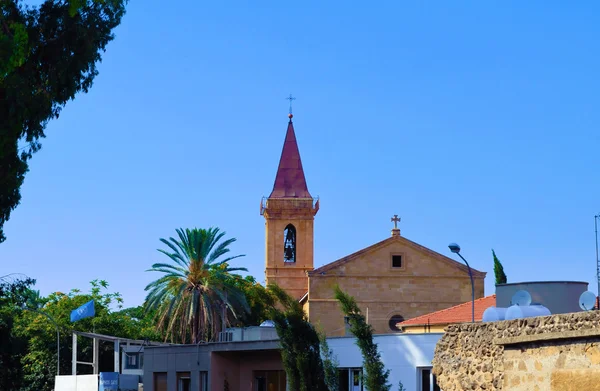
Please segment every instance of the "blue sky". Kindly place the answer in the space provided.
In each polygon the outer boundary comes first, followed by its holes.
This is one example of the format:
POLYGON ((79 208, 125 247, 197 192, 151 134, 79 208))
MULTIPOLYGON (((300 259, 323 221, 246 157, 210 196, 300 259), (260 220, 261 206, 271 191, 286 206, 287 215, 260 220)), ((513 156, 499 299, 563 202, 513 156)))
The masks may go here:
POLYGON ((486 294, 494 292, 491 248, 495 249, 511 282, 534 280, 577 280, 595 283, 594 215, 600 212, 600 101, 600 26, 597 22, 600 6, 597 2, 532 1, 528 2, 437 1, 412 5, 393 1, 374 4, 339 2, 280 2, 271 4, 182 1, 167 7, 164 1, 133 1, 105 56, 91 92, 68 104, 59 119, 49 123, 42 150, 34 156, 22 190, 23 200, 4 228, 9 239, 0 246, 0 275, 19 271, 37 279, 42 293, 88 287, 88 281, 102 277, 132 305, 142 304, 145 284, 158 276, 144 271, 164 257, 156 251, 160 238, 173 235, 176 228, 217 226, 238 239, 232 251, 247 255, 237 264, 264 281, 264 220, 259 214, 259 200, 271 191, 286 128, 289 92, 294 94, 295 127, 310 192, 321 197, 321 208, 315 222, 315 266, 325 264, 388 237, 393 213, 402 216, 401 235, 451 257, 446 244, 458 241, 472 266, 487 273, 486 294))

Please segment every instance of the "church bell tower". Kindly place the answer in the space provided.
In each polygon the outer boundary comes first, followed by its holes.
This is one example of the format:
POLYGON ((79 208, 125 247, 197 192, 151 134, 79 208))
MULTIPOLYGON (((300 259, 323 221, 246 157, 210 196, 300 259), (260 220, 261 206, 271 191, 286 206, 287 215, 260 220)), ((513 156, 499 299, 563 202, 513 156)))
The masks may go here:
POLYGON ((269 197, 261 201, 261 215, 265 217, 266 237, 266 284, 275 283, 284 289, 293 297, 299 299, 308 292, 308 282, 307 271, 314 270, 313 253, 313 230, 314 218, 319 208, 318 200, 313 199, 308 190, 303 169, 292 120, 293 116, 290 112, 286 135, 273 189, 269 197))

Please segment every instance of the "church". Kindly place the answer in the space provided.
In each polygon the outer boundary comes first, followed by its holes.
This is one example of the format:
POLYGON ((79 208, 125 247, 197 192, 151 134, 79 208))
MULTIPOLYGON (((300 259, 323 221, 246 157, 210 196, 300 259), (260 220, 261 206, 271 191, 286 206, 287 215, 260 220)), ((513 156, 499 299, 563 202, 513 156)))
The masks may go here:
MULTIPOLYGON (((265 274, 267 284, 276 283, 301 302, 312 324, 318 325, 328 336, 342 336, 346 334, 346 322, 333 295, 333 287, 337 284, 345 291, 354 297, 376 334, 395 333, 399 331, 397 323, 422 315, 451 307, 471 300, 471 282, 465 265, 403 237, 396 223, 400 220, 396 215, 391 219, 394 225, 390 236, 361 250, 319 267, 314 268, 314 223, 321 204, 309 192, 303 168, 291 114, 289 114, 289 122, 272 192, 261 203, 260 213, 265 218, 266 238, 265 274)), ((472 269, 476 299, 483 297, 485 272, 472 269)))

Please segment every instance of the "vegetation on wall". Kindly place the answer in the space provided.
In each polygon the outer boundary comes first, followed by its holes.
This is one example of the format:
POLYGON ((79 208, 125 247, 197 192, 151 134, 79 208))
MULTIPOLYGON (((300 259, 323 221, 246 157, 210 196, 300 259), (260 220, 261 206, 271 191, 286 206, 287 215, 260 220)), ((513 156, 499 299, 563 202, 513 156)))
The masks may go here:
POLYGON ((354 298, 341 290, 339 286, 334 287, 335 298, 338 300, 342 311, 348 318, 350 327, 350 331, 356 338, 356 343, 360 349, 363 356, 363 364, 364 376, 363 385, 370 391, 389 391, 392 385, 388 383, 389 370, 386 370, 379 353, 376 345, 373 340, 373 329, 366 321, 354 298))

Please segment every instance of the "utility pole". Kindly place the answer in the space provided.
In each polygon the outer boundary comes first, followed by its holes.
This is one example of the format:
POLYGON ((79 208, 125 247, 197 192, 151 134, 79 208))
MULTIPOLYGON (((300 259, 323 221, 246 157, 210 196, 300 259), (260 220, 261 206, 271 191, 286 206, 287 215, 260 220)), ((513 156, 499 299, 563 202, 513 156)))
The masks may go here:
MULTIPOLYGON (((598 239, 598 220, 600 217, 600 213, 594 216, 595 234, 595 239, 596 257, 597 279, 597 286, 598 290, 597 293, 597 297, 600 296, 600 260, 599 256, 598 239)), ((597 309, 600 309, 600 305, 598 306, 599 308, 597 309)))

